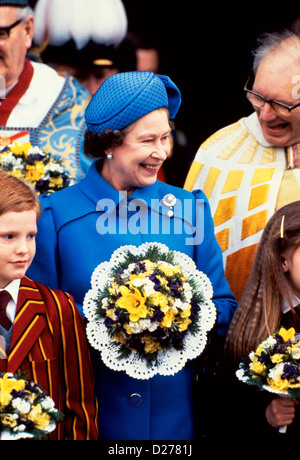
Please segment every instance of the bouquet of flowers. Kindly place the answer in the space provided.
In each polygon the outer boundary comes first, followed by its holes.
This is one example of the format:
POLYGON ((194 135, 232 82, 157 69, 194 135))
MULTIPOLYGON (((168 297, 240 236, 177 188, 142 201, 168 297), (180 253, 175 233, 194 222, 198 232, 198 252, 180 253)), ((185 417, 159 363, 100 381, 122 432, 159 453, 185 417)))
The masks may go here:
POLYGON ((0 150, 0 168, 14 176, 25 180, 31 183, 34 187, 38 195, 43 194, 50 194, 67 187, 72 183, 68 173, 64 167, 62 161, 59 156, 54 156, 50 153, 47 153, 37 147, 32 147, 31 143, 25 143, 18 145, 15 141, 12 146, 6 146, 0 150))
POLYGON ((34 438, 39 439, 44 437, 56 428, 56 423, 63 417, 62 413, 55 409, 53 400, 48 396, 46 396, 42 388, 34 382, 26 380, 24 375, 20 374, 0 373, 0 440, 15 440, 27 438, 34 438))
POLYGON ((131 246, 123 246, 114 252, 109 262, 104 262, 97 267, 92 276, 92 287, 86 295, 84 301, 84 312, 88 320, 87 331, 88 338, 93 347, 101 351, 102 359, 107 366, 115 370, 123 370, 132 377, 144 379, 149 378, 158 373, 165 375, 174 374, 184 366, 186 361, 200 355, 206 343, 207 333, 214 325, 216 318, 216 310, 211 300, 212 294, 211 283, 205 274, 197 270, 193 261, 186 255, 175 251, 171 252, 165 245, 145 243, 139 247, 131 246))
POLYGON ((294 328, 286 329, 282 327, 276 331, 260 344, 256 350, 250 353, 248 357, 242 361, 236 374, 239 379, 249 385, 255 385, 260 388, 284 397, 289 397, 294 399, 300 401, 300 334, 296 334, 294 328))

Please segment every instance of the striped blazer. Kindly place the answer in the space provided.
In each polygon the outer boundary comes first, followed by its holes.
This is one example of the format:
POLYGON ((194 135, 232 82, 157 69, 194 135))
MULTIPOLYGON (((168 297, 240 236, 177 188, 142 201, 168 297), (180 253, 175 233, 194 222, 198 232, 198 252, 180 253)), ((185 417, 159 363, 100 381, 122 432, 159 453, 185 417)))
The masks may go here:
POLYGON ((7 359, 0 359, 0 371, 15 373, 19 370, 27 373, 27 378, 40 384, 48 395, 54 400, 56 408, 64 413, 64 418, 58 425, 55 431, 49 435, 49 440, 90 440, 97 439, 97 406, 94 391, 93 373, 86 341, 83 320, 71 296, 59 290, 53 290, 24 276, 21 282, 15 319, 12 332, 11 343, 7 359))

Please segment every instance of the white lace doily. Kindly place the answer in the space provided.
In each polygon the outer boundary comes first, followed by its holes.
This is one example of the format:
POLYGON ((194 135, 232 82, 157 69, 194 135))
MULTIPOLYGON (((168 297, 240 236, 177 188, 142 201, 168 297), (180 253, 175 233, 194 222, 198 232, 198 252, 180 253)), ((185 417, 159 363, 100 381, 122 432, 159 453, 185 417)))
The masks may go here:
POLYGON ((199 333, 193 334, 189 331, 184 338, 184 350, 158 351, 158 363, 149 368, 146 363, 133 349, 128 357, 120 359, 118 348, 109 335, 103 319, 97 320, 96 315, 97 306, 95 300, 109 280, 109 274, 110 270, 124 260, 125 254, 129 251, 136 256, 145 253, 150 247, 157 246, 161 252, 167 253, 171 252, 168 247, 159 243, 146 243, 138 247, 134 246, 123 246, 113 253, 109 262, 103 262, 94 270, 91 281, 91 288, 86 294, 83 305, 84 313, 88 321, 87 328, 87 336, 90 343, 95 349, 100 351, 103 362, 111 369, 117 371, 124 371, 130 376, 137 379, 149 379, 156 374, 165 375, 173 375, 183 368, 188 360, 194 359, 202 353, 206 344, 208 331, 212 329, 217 317, 216 308, 211 300, 213 291, 210 281, 204 273, 197 270, 194 261, 183 253, 172 251, 174 255, 174 262, 179 265, 184 273, 195 280, 204 297, 204 301, 201 305, 201 311, 198 318, 199 333))

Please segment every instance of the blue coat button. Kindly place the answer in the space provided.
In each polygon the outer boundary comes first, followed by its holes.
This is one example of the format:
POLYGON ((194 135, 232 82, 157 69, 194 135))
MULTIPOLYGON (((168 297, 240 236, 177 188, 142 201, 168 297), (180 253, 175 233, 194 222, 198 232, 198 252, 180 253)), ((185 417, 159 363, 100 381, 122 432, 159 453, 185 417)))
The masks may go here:
POLYGON ((141 405, 142 403, 142 398, 140 394, 134 393, 129 398, 129 404, 134 407, 137 407, 141 405))

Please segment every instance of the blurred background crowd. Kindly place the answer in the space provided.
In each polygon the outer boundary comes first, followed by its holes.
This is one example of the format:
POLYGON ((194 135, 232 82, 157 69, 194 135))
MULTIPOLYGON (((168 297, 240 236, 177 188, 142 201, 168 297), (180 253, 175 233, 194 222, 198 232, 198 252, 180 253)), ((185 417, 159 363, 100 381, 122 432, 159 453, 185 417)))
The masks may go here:
MULTIPOLYGON (((219 129, 250 113, 253 109, 243 95, 243 87, 251 71, 252 59, 251 51, 255 48, 257 37, 262 33, 276 30, 290 25, 297 16, 294 2, 286 1, 283 7, 276 7, 268 1, 263 3, 255 1, 249 4, 238 5, 234 2, 219 3, 209 2, 196 2, 192 0, 185 2, 175 2, 171 0, 154 0, 143 2, 139 0, 123 0, 127 18, 126 44, 121 45, 118 60, 119 70, 132 70, 135 64, 128 42, 135 47, 149 50, 146 59, 151 59, 151 70, 168 76, 176 82, 182 93, 182 105, 176 119, 179 136, 178 143, 183 145, 183 153, 179 153, 170 160, 166 173, 168 183, 182 187, 190 165, 201 143, 219 129)), ((30 0, 30 5, 34 8, 38 0, 30 0)))

